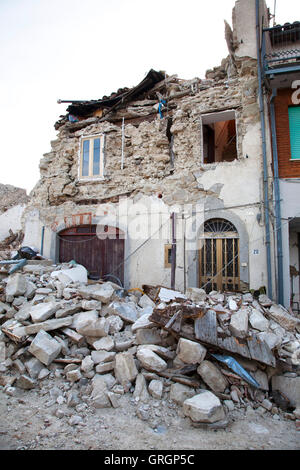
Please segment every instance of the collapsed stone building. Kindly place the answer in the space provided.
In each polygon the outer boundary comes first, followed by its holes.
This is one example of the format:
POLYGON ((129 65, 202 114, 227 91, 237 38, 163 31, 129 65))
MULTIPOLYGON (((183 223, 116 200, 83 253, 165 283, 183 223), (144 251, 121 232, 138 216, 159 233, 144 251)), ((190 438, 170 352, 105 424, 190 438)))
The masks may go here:
POLYGON ((8 396, 16 397, 18 387, 29 391, 45 387, 53 388, 52 379, 67 380, 52 394, 55 399, 50 404, 56 417, 63 418, 67 411, 55 405, 75 408, 79 415, 72 416, 70 424, 82 424, 82 401, 96 408, 128 406, 126 400, 132 392, 137 416, 148 421, 159 399, 166 398, 181 406, 194 425, 208 424, 215 429, 228 426, 227 412, 244 406, 271 412, 276 419, 287 418, 295 421, 299 430, 299 319, 264 294, 272 286, 276 295, 275 263, 275 238, 271 237, 273 188, 271 140, 269 127, 262 128, 262 107, 257 55, 257 29, 267 26, 269 16, 264 1, 236 0, 233 12, 233 30, 226 22, 225 33, 229 54, 220 66, 207 72, 205 79, 183 80, 152 69, 136 87, 123 89, 94 101, 72 101, 55 126, 58 136, 40 162, 41 177, 33 191, 23 215, 25 234, 23 245, 36 247, 45 259, 31 260, 16 273, 0 280, 0 385, 8 396))
MULTIPOLYGON (((269 161, 267 180, 263 170, 260 110, 258 95, 255 2, 238 0, 233 10, 233 29, 226 23, 225 33, 229 54, 219 67, 207 72, 205 79, 184 80, 152 69, 136 87, 123 89, 97 100, 84 102, 71 101, 65 114, 55 124, 58 136, 40 162, 41 177, 31 194, 31 199, 25 213, 25 245, 38 247, 44 256, 58 262, 67 262, 73 259, 87 268, 92 278, 116 281, 126 288, 141 287, 142 283, 168 285, 183 291, 189 286, 203 287, 208 290, 255 290, 267 285, 267 249, 265 224, 264 181, 268 181, 270 195, 271 167, 269 161)), ((260 1, 261 17, 268 18, 265 3, 260 1)))

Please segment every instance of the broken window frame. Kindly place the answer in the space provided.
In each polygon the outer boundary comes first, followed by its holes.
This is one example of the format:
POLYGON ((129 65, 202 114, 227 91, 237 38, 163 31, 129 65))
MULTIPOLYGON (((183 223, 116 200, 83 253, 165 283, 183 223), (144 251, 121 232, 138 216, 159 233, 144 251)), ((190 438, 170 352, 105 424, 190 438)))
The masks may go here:
POLYGON ((201 164, 205 166, 209 166, 224 163, 231 163, 239 159, 239 153, 238 130, 238 118, 237 113, 235 109, 230 109, 221 111, 216 111, 209 113, 205 113, 201 114, 200 119, 200 128, 201 150, 201 164), (236 157, 233 161, 221 160, 219 161, 215 160, 212 162, 205 162, 204 147, 204 125, 220 122, 232 121, 233 120, 235 121, 236 139, 236 157))
POLYGON ((99 180, 104 180, 104 157, 105 135, 103 134, 92 135, 84 135, 80 137, 79 154, 78 179, 82 181, 99 180), (94 150, 95 142, 98 138, 100 140, 99 157, 99 173, 94 174, 94 150), (83 175, 84 146, 84 142, 89 142, 89 150, 88 171, 88 175, 83 175))
POLYGON ((170 259, 172 248, 172 244, 166 244, 164 247, 164 267, 167 268, 171 268, 172 266, 170 259))

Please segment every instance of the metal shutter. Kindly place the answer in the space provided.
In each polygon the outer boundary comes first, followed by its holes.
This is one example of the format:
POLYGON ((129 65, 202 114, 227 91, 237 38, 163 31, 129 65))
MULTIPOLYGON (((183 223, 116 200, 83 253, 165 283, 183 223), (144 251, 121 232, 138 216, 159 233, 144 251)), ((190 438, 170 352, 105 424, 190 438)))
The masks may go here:
POLYGON ((291 159, 300 159, 300 106, 293 106, 289 107, 289 124, 290 134, 291 154, 291 159))

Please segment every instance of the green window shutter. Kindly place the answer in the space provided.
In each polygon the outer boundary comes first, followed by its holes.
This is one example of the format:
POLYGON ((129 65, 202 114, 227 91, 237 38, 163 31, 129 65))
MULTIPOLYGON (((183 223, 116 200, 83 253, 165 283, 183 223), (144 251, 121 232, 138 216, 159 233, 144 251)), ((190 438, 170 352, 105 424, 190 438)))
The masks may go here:
POLYGON ((300 106, 297 106, 293 107, 289 107, 289 122, 290 134, 291 154, 291 159, 300 159, 300 106))

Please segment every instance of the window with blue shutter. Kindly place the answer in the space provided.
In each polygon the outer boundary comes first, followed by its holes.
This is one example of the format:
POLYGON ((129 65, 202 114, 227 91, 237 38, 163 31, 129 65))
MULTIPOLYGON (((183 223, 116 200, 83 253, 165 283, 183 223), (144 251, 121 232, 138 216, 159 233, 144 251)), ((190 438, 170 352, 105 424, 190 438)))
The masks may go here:
POLYGON ((291 154, 291 159, 300 159, 300 106, 293 106, 289 107, 289 124, 290 134, 291 154))

